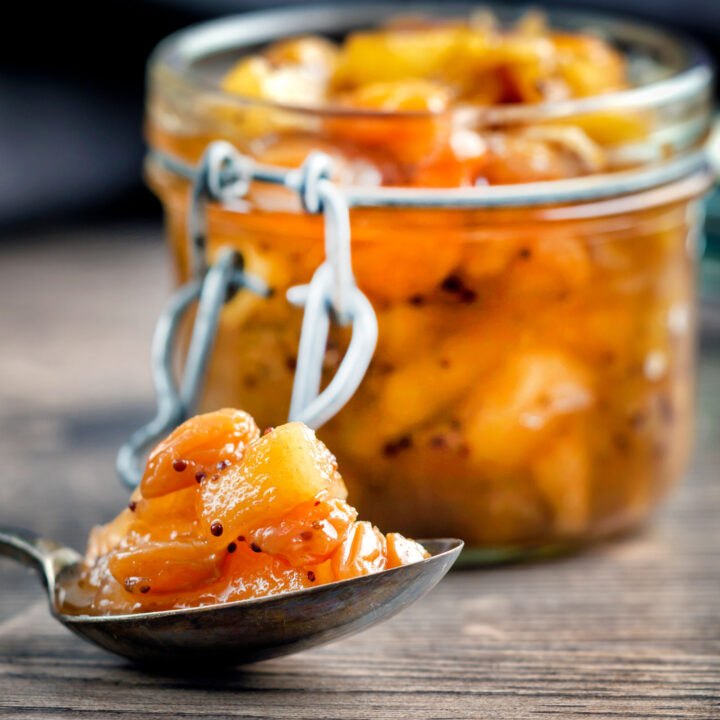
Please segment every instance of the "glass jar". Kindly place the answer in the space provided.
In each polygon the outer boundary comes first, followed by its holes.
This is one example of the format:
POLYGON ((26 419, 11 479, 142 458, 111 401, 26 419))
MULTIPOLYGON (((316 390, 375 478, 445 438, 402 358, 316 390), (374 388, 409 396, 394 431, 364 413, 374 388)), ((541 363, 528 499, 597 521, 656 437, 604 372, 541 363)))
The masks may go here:
MULTIPOLYGON (((590 27, 626 52, 634 87, 622 92, 555 103, 469 108, 443 115, 344 111, 284 106, 223 93, 218 80, 239 56, 283 35, 326 34, 336 37, 398 13, 399 8, 349 7, 329 13, 315 9, 252 14, 201 25, 171 37, 158 48, 150 66, 147 133, 151 150, 146 175, 164 205, 168 238, 180 281, 190 275, 186 230, 188 183, 156 158, 195 163, 210 140, 224 139, 263 163, 297 167, 313 148, 334 158, 338 183, 354 187, 383 185, 388 207, 354 207, 351 212, 353 266, 358 285, 370 298, 378 318, 379 338, 373 361, 353 399, 318 433, 337 457, 354 505, 377 525, 417 537, 462 536, 477 559, 497 559, 573 545, 630 528, 643 520, 684 471, 692 436, 695 325, 694 290, 701 199, 710 179, 701 155, 710 119, 710 72, 698 51, 686 42, 642 26, 572 14, 550 15, 553 25, 572 30, 590 27), (510 183, 484 188, 436 188, 464 182, 422 148, 449 127, 461 146, 470 132, 487 131, 508 152, 500 169, 510 183), (550 140, 559 126, 577 126, 604 148, 604 165, 571 180, 554 180, 550 158, 529 158, 514 140, 518 127, 550 140), (431 208, 403 208, 404 177, 435 199, 431 208), (395 136, 393 162, 377 148, 395 136), (520 182, 532 161, 532 182, 520 182)), ((241 292, 224 309, 203 400, 204 409, 235 405, 253 414, 262 427, 287 420, 302 314, 284 298, 289 286, 307 282, 323 258, 323 218, 305 213, 296 195, 276 186, 255 182, 245 199, 208 208, 208 249, 211 257, 226 245, 241 251, 247 269, 265 279, 276 291, 269 300, 241 292)), ((347 329, 333 327, 323 362, 328 374, 336 368, 348 341, 347 329)), ((592 165, 582 147, 577 156, 592 165)))

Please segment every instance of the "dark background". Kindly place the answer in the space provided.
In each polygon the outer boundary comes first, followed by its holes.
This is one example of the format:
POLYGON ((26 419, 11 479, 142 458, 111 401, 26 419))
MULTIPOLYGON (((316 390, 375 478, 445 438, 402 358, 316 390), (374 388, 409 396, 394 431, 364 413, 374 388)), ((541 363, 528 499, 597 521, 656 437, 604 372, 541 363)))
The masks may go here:
MULTIPOLYGON (((66 224, 159 216, 159 207, 142 183, 141 166, 143 153, 142 124, 145 61, 155 44, 166 35, 191 23, 245 10, 306 3, 229 0, 102 0, 98 2, 12 2, 12 16, 4 16, 4 36, 0 48, 0 237, 66 224)), ((567 0, 561 3, 545 0, 536 5, 586 8, 626 14, 684 30, 705 44, 717 57, 720 34, 720 0, 567 0)))

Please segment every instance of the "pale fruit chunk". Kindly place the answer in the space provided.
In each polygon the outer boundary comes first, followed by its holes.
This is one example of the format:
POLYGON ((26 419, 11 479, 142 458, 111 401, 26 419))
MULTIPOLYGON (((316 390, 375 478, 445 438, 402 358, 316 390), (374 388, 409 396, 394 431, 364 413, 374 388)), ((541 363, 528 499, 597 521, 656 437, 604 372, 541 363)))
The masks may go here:
POLYGON ((555 33, 552 39, 561 75, 575 97, 585 97, 624 89, 627 83, 625 61, 621 53, 602 40, 588 35, 555 33))
POLYGON ((428 306, 419 306, 403 303, 393 303, 387 308, 377 310, 379 330, 379 344, 373 361, 390 363, 393 367, 408 361, 408 356, 422 355, 433 348, 446 322, 444 315, 428 306))
POLYGON ((325 96, 325 78, 311 69, 297 64, 287 64, 276 66, 263 57, 250 57, 240 61, 223 79, 222 88, 227 92, 247 97, 272 101, 285 104, 310 105, 321 103, 325 96))
POLYGON ((429 557, 429 553, 418 543, 397 533, 390 533, 386 535, 387 549, 387 569, 409 564, 414 562, 418 562, 429 557))
POLYGON ((590 461, 588 455, 586 439, 578 428, 570 428, 567 432, 552 440, 534 459, 531 466, 533 477, 540 493, 552 508, 553 516, 553 523, 558 534, 565 536, 577 535, 585 530, 589 520, 590 506, 590 461))
POLYGON ((387 559, 387 545, 384 537, 377 528, 365 521, 360 521, 355 523, 345 537, 342 543, 333 554, 331 561, 331 565, 336 581, 369 574, 386 569, 387 559))
POLYGON ((226 126, 233 135, 238 132, 247 137, 258 137, 274 131, 297 128, 308 124, 308 118, 295 112, 272 107, 271 102, 286 106, 316 106, 324 103, 326 97, 327 79, 326 73, 317 71, 317 66, 305 66, 294 63, 276 65, 263 56, 250 56, 242 59, 231 69, 222 81, 222 90, 246 98, 268 101, 268 106, 263 103, 243 103, 235 107, 223 105, 216 108, 218 119, 226 121, 226 126))
POLYGON ((265 51, 264 55, 273 65, 300 65, 321 76, 328 76, 332 71, 337 61, 338 49, 336 45, 325 38, 314 36, 302 36, 279 42, 273 45, 265 51))
MULTIPOLYGON (((377 110, 387 112, 424 112, 439 113, 445 111, 451 102, 452 97, 448 88, 444 85, 428 80, 408 79, 398 81, 382 82, 374 82, 363 85, 351 93, 340 98, 341 103, 359 109, 377 110)), ((382 138, 379 136, 374 138, 381 142, 382 138)))
POLYGON ((617 145, 621 153, 623 144, 645 140, 652 127, 652 118, 638 112, 624 111, 606 111, 589 114, 573 116, 573 123, 583 129, 586 134, 594 141, 605 146, 617 145))
POLYGON ((508 266, 518 253, 518 242, 516 238, 507 236, 498 232, 491 233, 483 233, 474 244, 469 243, 465 246, 462 264, 463 273, 472 281, 482 281, 501 274, 508 266))
POLYGON ((422 424, 446 407, 456 402, 458 397, 472 392, 480 378, 499 363, 513 339, 513 327, 502 318, 487 316, 480 322, 467 326, 463 332, 449 336, 424 353, 409 353, 412 346, 408 346, 409 361, 395 369, 386 379, 384 390, 379 399, 379 425, 391 436, 404 432, 417 425, 422 424))
POLYGON ((476 390, 465 410, 467 420, 466 435, 474 462, 510 467, 522 464, 558 419, 582 412, 592 405, 594 396, 587 370, 578 362, 561 352, 546 350, 536 350, 511 356, 502 368, 487 378, 476 390))
POLYGON ((571 301, 556 305, 537 319, 537 335, 552 336, 556 342, 570 350, 575 356, 584 360, 591 364, 617 365, 619 360, 623 365, 632 361, 631 353, 639 335, 638 314, 635 308, 635 299, 631 297, 618 297, 617 293, 595 293, 592 297, 581 296, 571 301))
POLYGON ((568 124, 547 124, 526 128, 522 133, 525 137, 546 142, 551 146, 558 148, 574 158, 579 164, 583 172, 590 173, 598 173, 604 169, 605 157, 600 147, 579 127, 568 124))
POLYGON ((553 180, 576 176, 583 173, 583 166, 574 154, 569 154, 562 149, 543 140, 530 137, 518 132, 494 132, 488 138, 488 151, 483 169, 483 175, 489 184, 510 184, 553 180))
POLYGON ((428 78, 442 69, 451 58, 454 49, 465 33, 460 27, 444 28, 426 28, 413 31, 393 32, 360 32, 352 34, 341 47, 335 79, 335 83, 344 86, 357 86, 377 82, 388 82, 410 78, 428 78))
POLYGON ((243 461, 222 472, 218 479, 203 482, 200 489, 199 514, 201 523, 208 538, 217 538, 222 542, 228 542, 238 535, 247 534, 254 529, 280 519, 298 505, 314 498, 324 490, 332 497, 344 499, 348 493, 338 472, 335 458, 315 436, 313 431, 301 423, 293 422, 273 429, 247 447, 243 461))

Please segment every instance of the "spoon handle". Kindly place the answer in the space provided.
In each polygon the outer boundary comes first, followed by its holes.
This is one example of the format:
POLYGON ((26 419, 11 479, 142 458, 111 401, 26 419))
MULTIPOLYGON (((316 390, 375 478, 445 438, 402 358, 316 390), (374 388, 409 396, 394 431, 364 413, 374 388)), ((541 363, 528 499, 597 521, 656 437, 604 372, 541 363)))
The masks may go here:
POLYGON ((11 558, 25 565, 36 568, 41 567, 46 556, 42 543, 46 542, 31 532, 7 527, 0 526, 0 555, 11 558))
POLYGON ((0 556, 4 556, 17 561, 36 570, 47 583, 53 579, 55 572, 59 570, 61 566, 77 561, 79 555, 73 550, 46 539, 41 538, 32 532, 4 526, 0 526, 0 556))

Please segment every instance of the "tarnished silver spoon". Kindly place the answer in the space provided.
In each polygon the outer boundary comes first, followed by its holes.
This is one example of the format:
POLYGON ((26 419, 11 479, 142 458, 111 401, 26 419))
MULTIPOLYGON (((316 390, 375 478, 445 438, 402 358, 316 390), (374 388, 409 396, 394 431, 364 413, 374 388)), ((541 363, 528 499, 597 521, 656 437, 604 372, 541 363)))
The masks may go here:
POLYGON ((189 609, 107 616, 69 615, 59 612, 56 601, 56 588, 76 573, 81 556, 75 550, 35 536, 28 532, 0 527, 0 554, 14 559, 37 570, 45 583, 53 616, 76 634, 112 652, 140 663, 160 669, 179 665, 187 669, 200 668, 209 665, 237 665, 288 654, 322 644, 358 632, 392 616, 429 591, 449 570, 463 547, 462 541, 455 539, 419 540, 432 556, 422 561, 369 575, 269 597, 189 609))

